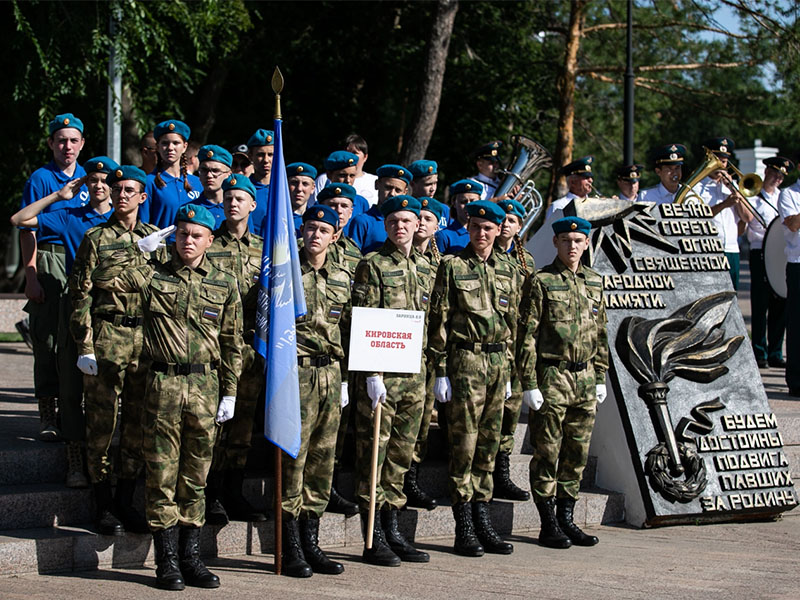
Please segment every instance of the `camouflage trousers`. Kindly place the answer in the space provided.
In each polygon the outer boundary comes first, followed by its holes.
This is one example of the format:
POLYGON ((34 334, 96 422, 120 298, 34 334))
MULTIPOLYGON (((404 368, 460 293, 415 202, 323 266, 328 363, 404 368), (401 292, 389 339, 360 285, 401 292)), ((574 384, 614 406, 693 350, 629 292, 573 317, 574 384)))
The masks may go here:
POLYGON ((58 315, 57 356, 59 398, 58 403, 61 437, 69 441, 81 441, 85 440, 86 428, 83 404, 83 374, 77 367, 78 351, 77 346, 69 330, 69 320, 72 309, 69 293, 61 297, 58 315))
POLYGON ((283 484, 282 493, 282 510, 295 518, 321 518, 329 500, 333 473, 337 431, 339 426, 341 411, 341 376, 339 362, 323 367, 299 366, 299 380, 302 430, 300 450, 296 459, 292 459, 288 454, 282 453, 283 484))
POLYGON ((433 390, 435 381, 435 370, 431 364, 426 364, 425 399, 419 431, 414 449, 413 458, 413 462, 420 463, 426 458, 428 448, 427 441, 435 399, 433 390))
POLYGON ((222 425, 214 450, 211 471, 220 471, 228 469, 245 469, 246 463, 251 445, 254 422, 259 401, 263 397, 265 383, 264 360, 251 346, 245 346, 243 350, 243 368, 237 389, 237 399, 233 418, 222 425))
POLYGON ((513 453, 515 439, 514 438, 520 415, 522 406, 522 391, 521 384, 512 369, 511 383, 512 385, 512 395, 504 401, 501 429, 501 439, 499 448, 499 452, 507 454, 513 453))
MULTIPOLYGON (((386 505, 399 509, 404 507, 407 500, 403 490, 405 474, 410 466, 420 426, 425 400, 425 371, 424 365, 420 374, 384 374, 383 381, 387 391, 386 401, 382 406, 378 445, 378 464, 376 488, 376 511, 386 505)), ((358 375, 356 411, 356 494, 359 507, 365 511, 369 509, 370 481, 374 413, 371 401, 366 392, 366 376, 358 375)))
POLYGON ((579 373, 560 371, 554 365, 536 369, 539 386, 544 398, 543 406, 537 412, 531 412, 530 439, 534 452, 529 466, 531 487, 534 501, 555 497, 577 498, 583 473, 587 460, 590 441, 596 413, 595 375, 591 363, 588 368, 579 373))
POLYGON ((142 425, 147 377, 147 364, 142 363, 143 327, 126 327, 104 320, 96 319, 93 325, 94 352, 97 360, 98 372, 96 376, 84 375, 87 453, 87 463, 90 479, 94 483, 107 480, 111 474, 112 468, 109 452, 118 417, 120 421, 120 447, 119 476, 123 479, 136 479, 144 466, 142 453, 143 437, 142 425), (118 410, 120 398, 122 405, 121 416, 118 410))
POLYGON ((27 302, 23 310, 29 314, 29 324, 34 360, 34 389, 36 398, 58 397, 59 393, 58 370, 56 351, 59 325, 59 313, 61 300, 66 294, 66 286, 67 278, 65 264, 65 255, 61 246, 62 253, 42 248, 37 249, 37 277, 45 295, 44 303, 27 302))
POLYGON ((199 527, 205 523, 205 487, 218 428, 215 421, 219 395, 218 377, 216 370, 206 374, 174 375, 150 371, 147 380, 144 449, 146 472, 145 503, 147 521, 151 530, 162 530, 178 524, 199 527))

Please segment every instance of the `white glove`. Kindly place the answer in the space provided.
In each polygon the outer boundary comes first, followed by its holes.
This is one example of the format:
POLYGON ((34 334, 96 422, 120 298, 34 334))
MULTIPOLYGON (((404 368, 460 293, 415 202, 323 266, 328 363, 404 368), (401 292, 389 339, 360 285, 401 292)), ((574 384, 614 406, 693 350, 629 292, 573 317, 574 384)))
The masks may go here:
POLYGON ((437 401, 442 404, 449 402, 452 397, 452 390, 449 378, 445 376, 446 377, 437 377, 434 384, 434 396, 437 401))
POLYGON ((346 382, 342 382, 341 387, 341 395, 340 404, 341 408, 345 407, 349 404, 349 400, 348 383, 346 382))
POLYGON ((234 396, 223 396, 219 405, 216 417, 216 422, 220 424, 225 422, 233 418, 234 414, 236 399, 234 396))
POLYGON ((596 384, 596 395, 598 404, 602 404, 602 402, 606 399, 607 395, 607 389, 605 384, 596 384))
POLYGON ((531 390, 527 390, 523 392, 523 401, 526 406, 530 409, 534 411, 538 411, 542 407, 544 400, 541 391, 538 389, 531 390))
POLYGON ((505 394, 505 399, 509 399, 512 395, 512 386, 510 381, 506 383, 505 394))
POLYGON ((170 236, 177 228, 174 224, 151 234, 137 241, 137 244, 141 252, 146 253, 155 251, 157 248, 165 246, 163 240, 170 236))
POLYGON ((386 402, 386 389, 381 376, 371 376, 366 379, 367 387, 367 392, 369 397, 372 401, 372 408, 374 411, 379 402, 384 403, 386 402))
POLYGON ((96 376, 98 372, 96 357, 94 354, 88 354, 78 356, 77 365, 78 369, 84 374, 92 376, 96 376))

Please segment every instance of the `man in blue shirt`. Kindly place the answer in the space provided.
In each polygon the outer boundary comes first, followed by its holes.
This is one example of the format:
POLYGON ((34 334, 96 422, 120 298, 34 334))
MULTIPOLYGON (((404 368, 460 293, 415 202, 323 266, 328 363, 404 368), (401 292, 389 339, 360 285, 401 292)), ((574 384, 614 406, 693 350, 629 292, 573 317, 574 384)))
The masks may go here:
MULTIPOLYGON (((438 162, 424 159, 412 162, 408 167, 414 177, 411 184, 411 195, 417 198, 427 197, 434 198, 436 192, 438 187, 438 162)), ((439 222, 439 230, 446 228, 450 221, 450 211, 448 205, 439 203, 443 210, 439 222)))
MULTIPOLYGON (((332 183, 342 183, 355 187, 355 181, 357 176, 359 157, 357 154, 347 151, 334 151, 325 160, 324 164, 325 170, 325 185, 332 183)), ((353 212, 352 217, 355 217, 366 212, 370 209, 370 203, 366 198, 357 193, 353 205, 353 212)), ((314 193, 309 200, 310 205, 316 204, 316 193, 322 190, 315 187, 314 193)))
POLYGON ((349 232, 352 239, 364 255, 381 247, 386 240, 387 236, 384 225, 384 218, 379 208, 386 199, 396 196, 406 194, 413 179, 411 172, 405 167, 398 165, 388 164, 380 167, 377 171, 376 189, 378 190, 378 203, 366 212, 353 218, 349 232))
POLYGON ((312 165, 302 162, 290 163, 286 168, 289 192, 292 207, 295 233, 297 238, 301 237, 302 218, 308 204, 309 199, 314 190, 315 181, 317 174, 317 170, 312 165))
POLYGON ((204 191, 194 203, 207 209, 215 219, 215 231, 225 219, 223 203, 223 196, 222 183, 231 173, 233 159, 231 154, 222 147, 215 145, 205 145, 199 149, 197 157, 200 163, 198 174, 204 191))
POLYGON ((456 254, 465 248, 469 243, 469 235, 466 228, 468 216, 466 209, 468 203, 480 200, 484 190, 482 185, 471 179, 464 179, 458 181, 450 186, 451 203, 455 217, 445 229, 438 231, 435 237, 438 248, 442 254, 456 254))
POLYGON ((272 163, 274 152, 274 134, 273 130, 259 129, 248 140, 247 145, 250 159, 254 170, 250 178, 256 189, 256 208, 250 215, 249 224, 250 232, 262 236, 262 224, 266 214, 272 163))
MULTIPOLYGON (((56 358, 56 333, 58 326, 58 306, 66 287, 66 269, 63 243, 58 235, 22 230, 19 235, 26 280, 25 292, 28 302, 24 309, 29 315, 29 324, 34 360, 34 391, 39 404, 40 424, 39 439, 50 442, 59 440, 56 412, 56 400, 59 392, 56 358)), ((25 184, 20 205, 21 209, 63 188, 67 182, 84 177, 86 173, 77 161, 85 142, 83 135, 84 124, 70 112, 56 116, 49 124, 48 145, 53 154, 53 160, 33 173, 25 184)), ((77 186, 70 202, 78 206, 88 202, 88 192, 85 187, 77 186)))

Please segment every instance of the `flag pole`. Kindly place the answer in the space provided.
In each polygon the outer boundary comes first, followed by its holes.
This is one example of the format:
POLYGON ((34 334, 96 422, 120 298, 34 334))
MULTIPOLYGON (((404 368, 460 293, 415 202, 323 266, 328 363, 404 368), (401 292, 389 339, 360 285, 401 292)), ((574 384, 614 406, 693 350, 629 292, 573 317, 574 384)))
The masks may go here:
MULTIPOLYGON (((274 503, 275 525, 274 535, 275 557, 275 569, 276 575, 281 575, 282 570, 282 471, 281 448, 276 444, 274 444, 274 503)), ((273 91, 275 95, 275 108, 274 119, 281 120, 280 94, 283 88, 284 80, 279 68, 276 66, 271 83, 273 91)))
POLYGON ((368 516, 366 536, 366 548, 371 550, 373 542, 373 538, 376 503, 376 495, 379 447, 380 429, 382 406, 379 401, 374 411, 373 432, 373 439, 371 459, 370 487, 369 511, 368 516))

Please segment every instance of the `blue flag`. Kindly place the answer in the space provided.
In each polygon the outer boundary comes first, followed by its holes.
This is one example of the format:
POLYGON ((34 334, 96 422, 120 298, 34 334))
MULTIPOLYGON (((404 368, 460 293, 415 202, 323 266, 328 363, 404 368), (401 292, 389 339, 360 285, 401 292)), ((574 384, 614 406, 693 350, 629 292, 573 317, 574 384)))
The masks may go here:
POLYGON ((264 240, 257 309, 254 348, 265 360, 266 381, 264 430, 266 438, 294 458, 298 455, 301 443, 301 421, 295 319, 306 314, 306 308, 282 146, 281 120, 275 118, 274 125, 275 142, 267 209, 262 226, 264 240))

